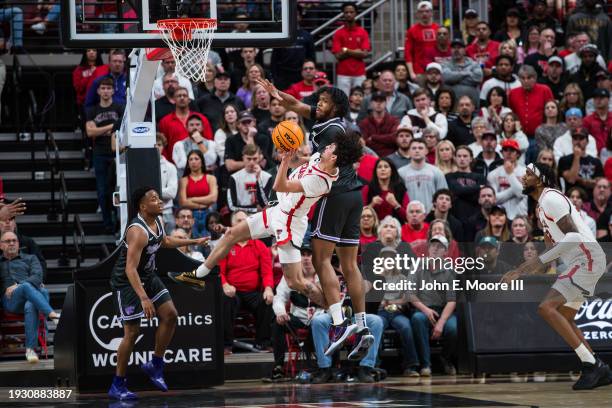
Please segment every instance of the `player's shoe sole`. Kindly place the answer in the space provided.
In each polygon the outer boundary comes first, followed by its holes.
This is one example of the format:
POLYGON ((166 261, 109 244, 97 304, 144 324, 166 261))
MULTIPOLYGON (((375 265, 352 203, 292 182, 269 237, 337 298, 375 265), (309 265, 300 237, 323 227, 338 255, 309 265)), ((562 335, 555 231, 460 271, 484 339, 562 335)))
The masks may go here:
POLYGON ((187 285, 196 290, 202 291, 205 290, 205 283, 204 279, 196 277, 195 270, 190 272, 177 273, 169 272, 168 271, 167 276, 175 282, 181 284, 187 285))
POLYGON ((354 361, 358 361, 362 359, 367 353, 369 349, 373 344, 375 339, 373 335, 366 329, 363 334, 357 333, 358 338, 359 336, 359 341, 353 349, 347 356, 348 360, 354 361))
POLYGON ((337 326, 332 325, 330 330, 334 330, 334 335, 332 339, 331 343, 325 353, 326 356, 330 356, 341 347, 344 342, 353 334, 357 332, 358 328, 357 324, 352 324, 348 323, 348 319, 346 319, 341 325, 337 326))

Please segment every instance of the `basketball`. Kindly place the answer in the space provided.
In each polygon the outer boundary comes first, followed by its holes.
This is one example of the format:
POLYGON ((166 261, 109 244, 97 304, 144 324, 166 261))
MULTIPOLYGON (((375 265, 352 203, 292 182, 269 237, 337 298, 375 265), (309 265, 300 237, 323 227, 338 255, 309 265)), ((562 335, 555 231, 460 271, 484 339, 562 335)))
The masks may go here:
POLYGON ((304 140, 304 133, 299 125, 291 121, 286 120, 280 123, 274 128, 271 135, 273 143, 278 150, 284 152, 295 150, 301 146, 304 140))

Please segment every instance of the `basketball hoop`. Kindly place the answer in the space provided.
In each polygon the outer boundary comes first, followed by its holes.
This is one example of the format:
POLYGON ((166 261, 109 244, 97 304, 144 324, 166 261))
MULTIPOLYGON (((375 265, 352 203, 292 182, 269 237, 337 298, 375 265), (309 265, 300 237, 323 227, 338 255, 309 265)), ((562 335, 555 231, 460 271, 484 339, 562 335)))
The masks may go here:
MULTIPOLYGON (((157 21, 157 27, 161 35, 163 40, 168 46, 175 60, 176 64, 175 72, 196 82, 200 82, 204 81, 207 66, 208 54, 212 44, 213 34, 217 27, 217 20, 204 18, 183 18, 179 19, 166 19, 157 21)), ((160 59, 161 52, 157 49, 147 54, 150 59, 160 59)))

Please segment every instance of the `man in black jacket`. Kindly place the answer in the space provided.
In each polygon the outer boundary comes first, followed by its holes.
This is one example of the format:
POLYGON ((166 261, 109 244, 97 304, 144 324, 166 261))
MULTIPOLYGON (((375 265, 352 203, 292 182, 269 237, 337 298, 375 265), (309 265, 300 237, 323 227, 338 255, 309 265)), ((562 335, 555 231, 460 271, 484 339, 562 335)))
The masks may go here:
POLYGON ((215 75, 214 84, 214 91, 199 98, 196 103, 198 108, 198 111, 206 116, 209 121, 214 133, 219 128, 221 119, 223 115, 225 105, 230 103, 236 105, 239 112, 245 109, 243 102, 234 94, 229 91, 231 82, 230 75, 226 72, 219 72, 215 75))
POLYGON ((503 160, 500 155, 496 152, 497 144, 497 137, 493 131, 486 131, 482 136, 481 145, 482 143, 482 152, 476 157, 472 166, 473 171, 482 175, 486 178, 491 171, 503 164, 503 160))
POLYGON ((458 116, 455 120, 449 121, 448 125, 449 131, 446 139, 451 141, 455 146, 464 145, 468 145, 475 140, 472 130, 471 124, 475 110, 475 106, 470 96, 464 95, 459 98, 457 105, 458 116))
POLYGON ((468 218, 464 224, 466 228, 464 233, 466 241, 464 242, 473 242, 477 232, 485 228, 491 208, 496 205, 496 192, 491 186, 482 186, 479 193, 478 202, 480 207, 480 211, 468 218))
POLYGON ((481 187, 486 185, 486 178, 481 174, 473 172, 470 167, 473 160, 473 153, 467 146, 458 146, 455 152, 455 162, 457 167, 457 171, 446 174, 447 183, 455 198, 453 203, 452 214, 465 221, 467 218, 477 214, 480 210, 480 206, 478 202, 479 194, 481 187))

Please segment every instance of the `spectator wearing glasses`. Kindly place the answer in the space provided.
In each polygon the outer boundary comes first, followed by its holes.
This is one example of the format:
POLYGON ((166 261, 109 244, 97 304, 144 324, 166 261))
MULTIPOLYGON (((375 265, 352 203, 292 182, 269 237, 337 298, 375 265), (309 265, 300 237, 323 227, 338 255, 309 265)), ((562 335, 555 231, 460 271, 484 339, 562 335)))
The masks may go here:
POLYGON ((2 256, 0 256, 0 275, 2 286, 2 304, 4 309, 12 313, 23 313, 25 317, 25 330, 26 358, 29 363, 38 363, 38 357, 34 349, 37 345, 39 321, 39 313, 52 320, 57 324, 59 316, 51 307, 49 303, 49 293, 43 286, 43 279, 42 268, 36 256, 19 252, 19 242, 14 232, 6 231, 0 237, 0 249, 2 249, 2 256))
POLYGON ((444 27, 439 27, 436 31, 436 42, 434 47, 426 51, 425 58, 428 64, 432 62, 435 62, 439 64, 442 64, 449 61, 451 57, 450 36, 450 32, 448 28, 443 26, 444 27))
POLYGON ((164 96, 165 92, 163 88, 163 79, 165 75, 170 74, 174 74, 178 81, 178 86, 183 87, 187 89, 191 100, 194 100, 194 94, 191 82, 186 78, 175 73, 176 65, 176 60, 172 56, 162 60, 161 65, 163 72, 161 76, 154 81, 153 88, 153 95, 156 100, 164 96))

